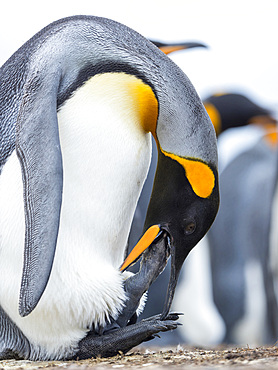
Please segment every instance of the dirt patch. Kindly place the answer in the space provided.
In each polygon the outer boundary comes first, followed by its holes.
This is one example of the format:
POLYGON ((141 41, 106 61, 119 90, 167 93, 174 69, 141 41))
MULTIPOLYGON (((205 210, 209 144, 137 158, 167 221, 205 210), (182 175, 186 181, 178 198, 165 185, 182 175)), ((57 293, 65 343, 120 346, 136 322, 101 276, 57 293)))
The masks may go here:
POLYGON ((227 369, 234 368, 239 369, 243 368, 254 369, 278 369, 278 347, 272 346, 273 347, 243 348, 225 348, 209 349, 191 348, 184 346, 179 346, 176 348, 151 348, 147 349, 143 348, 137 348, 127 354, 104 359, 100 358, 80 361, 59 361, 43 362, 21 361, 10 360, 6 361, 0 361, 0 369, 10 370, 19 369, 23 369, 30 370, 44 368, 51 370, 65 369, 72 370, 79 369, 77 370, 93 369, 97 370, 114 369, 138 369, 147 368, 153 370, 163 370, 168 368, 187 369, 219 369, 223 368, 227 369))

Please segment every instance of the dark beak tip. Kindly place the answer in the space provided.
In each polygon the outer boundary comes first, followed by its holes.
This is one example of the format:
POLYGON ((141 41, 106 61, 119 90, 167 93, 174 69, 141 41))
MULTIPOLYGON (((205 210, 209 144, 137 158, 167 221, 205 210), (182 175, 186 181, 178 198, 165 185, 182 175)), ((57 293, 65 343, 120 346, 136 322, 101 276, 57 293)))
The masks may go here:
MULTIPOLYGON (((181 318, 179 317, 184 315, 183 313, 171 312, 165 315, 164 313, 161 314, 160 319, 161 321, 166 320, 170 320, 175 321, 179 319, 179 318, 181 318)), ((177 323, 178 325, 182 325, 181 323, 177 323)))
POLYGON ((175 241, 169 233, 171 240, 170 252, 171 256, 171 268, 170 279, 168 285, 166 297, 163 309, 161 315, 161 320, 165 320, 166 318, 169 314, 173 300, 175 291, 177 284, 179 275, 184 261, 186 257, 178 258, 177 259, 175 241))

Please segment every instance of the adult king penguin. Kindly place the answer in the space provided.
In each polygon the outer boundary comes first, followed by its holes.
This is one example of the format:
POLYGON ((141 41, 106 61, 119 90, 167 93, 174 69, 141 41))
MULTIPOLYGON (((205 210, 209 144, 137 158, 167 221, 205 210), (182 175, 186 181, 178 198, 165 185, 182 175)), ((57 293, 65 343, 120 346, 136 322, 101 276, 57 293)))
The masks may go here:
POLYGON ((218 207, 217 151, 214 129, 196 92, 184 73, 154 45, 136 32, 111 20, 88 16, 76 16, 57 21, 43 29, 19 49, 1 68, 0 112, 1 116, 0 238, 0 353, 2 358, 53 359, 114 355, 120 350, 124 352, 159 332, 175 328, 177 315, 168 314, 180 268, 187 254, 208 230, 215 217, 218 207), (122 265, 125 248, 134 211, 150 162, 150 133, 155 137, 159 151, 159 158, 155 182, 145 225, 147 244, 153 243, 145 252, 139 273, 130 277, 124 270, 141 252, 122 265), (165 265, 169 252, 171 256, 171 274, 167 298, 162 315, 136 323, 134 317, 141 296, 165 265))

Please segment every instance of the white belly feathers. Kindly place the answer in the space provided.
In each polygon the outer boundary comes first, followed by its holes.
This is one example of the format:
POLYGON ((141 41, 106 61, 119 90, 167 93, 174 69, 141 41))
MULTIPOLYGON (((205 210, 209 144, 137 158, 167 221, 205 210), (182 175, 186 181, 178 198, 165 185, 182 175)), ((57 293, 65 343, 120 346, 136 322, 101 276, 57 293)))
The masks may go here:
POLYGON ((24 216, 22 183, 20 165, 14 151, 4 167, 0 179, 0 304, 33 345, 46 357, 58 354, 63 356, 78 343, 92 325, 103 325, 110 315, 116 317, 124 303, 123 277, 118 269, 122 261, 135 207, 146 176, 150 161, 151 144, 150 137, 142 128, 140 115, 136 109, 134 98, 126 92, 125 83, 120 74, 106 74, 93 77, 73 94, 60 109, 58 115, 60 141, 62 150, 64 183, 60 225, 56 253, 50 279, 43 295, 34 311, 25 318, 20 317, 18 311, 18 301, 21 278, 24 242, 24 216))

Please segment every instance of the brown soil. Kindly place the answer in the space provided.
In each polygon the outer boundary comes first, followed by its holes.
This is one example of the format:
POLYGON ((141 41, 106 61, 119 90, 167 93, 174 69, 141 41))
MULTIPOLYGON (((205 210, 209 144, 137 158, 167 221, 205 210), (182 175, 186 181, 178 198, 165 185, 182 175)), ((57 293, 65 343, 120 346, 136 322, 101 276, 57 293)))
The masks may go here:
POLYGON ((167 348, 151 348, 147 349, 139 347, 125 355, 119 355, 111 358, 105 359, 100 358, 80 361, 62 361, 42 362, 20 361, 11 360, 5 361, 0 361, 0 369, 10 370, 19 369, 25 369, 27 370, 45 368, 52 370, 64 369, 73 370, 77 369, 79 370, 92 369, 96 370, 119 369, 136 369, 147 368, 151 370, 165 370, 169 368, 184 369, 231 369, 241 369, 245 368, 250 369, 278 369, 278 347, 274 346, 268 347, 248 348, 250 347, 240 348, 226 348, 208 349, 192 348, 184 346, 180 346, 171 349, 167 348))

